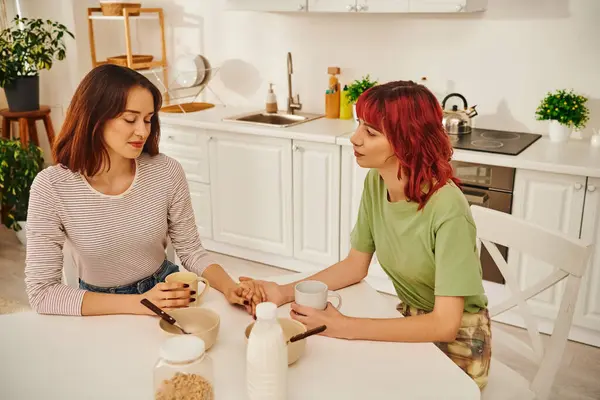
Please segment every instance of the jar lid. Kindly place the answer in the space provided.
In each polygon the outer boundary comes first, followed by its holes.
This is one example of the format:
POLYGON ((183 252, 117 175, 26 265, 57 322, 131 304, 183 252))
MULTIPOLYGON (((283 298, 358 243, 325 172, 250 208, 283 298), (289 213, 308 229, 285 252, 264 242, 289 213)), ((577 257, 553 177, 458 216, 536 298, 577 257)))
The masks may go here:
POLYGON ((270 302, 261 302, 256 307, 256 313, 257 319, 264 319, 268 320, 275 319, 277 314, 277 307, 274 303, 270 302))
POLYGON ((169 362, 176 362, 176 363, 192 361, 202 356, 205 351, 205 343, 201 338, 190 335, 180 335, 167 339, 161 347, 160 350, 160 357, 169 362))

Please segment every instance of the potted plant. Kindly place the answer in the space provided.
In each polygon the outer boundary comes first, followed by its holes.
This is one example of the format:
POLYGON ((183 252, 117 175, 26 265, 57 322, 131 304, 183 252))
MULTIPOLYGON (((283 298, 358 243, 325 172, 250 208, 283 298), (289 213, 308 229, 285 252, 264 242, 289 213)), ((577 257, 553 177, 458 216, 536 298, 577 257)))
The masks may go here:
POLYGON ((66 47, 64 41, 65 33, 73 38, 73 34, 62 24, 48 20, 22 18, 17 15, 8 27, 0 32, 0 87, 4 88, 10 110, 15 112, 35 110, 39 109, 39 71, 43 69, 51 69, 54 59, 63 60, 66 54, 66 47))
POLYGON ((576 94, 571 90, 560 89, 554 92, 548 92, 536 110, 536 120, 549 120, 549 137, 551 141, 558 142, 563 142, 568 140, 573 128, 578 129, 584 128, 589 118, 589 111, 585 104, 588 100, 586 97, 576 94))
POLYGON ((44 161, 41 149, 31 142, 25 149, 19 141, 13 140, 0 139, 0 196, 1 222, 7 227, 17 232, 17 236, 22 243, 26 245, 25 232, 30 190, 34 179, 43 167, 44 161))
POLYGON ((355 121, 357 120, 356 109, 356 102, 362 93, 373 86, 377 85, 378 81, 372 81, 369 74, 368 74, 360 79, 356 80, 347 86, 347 100, 349 104, 352 104, 353 110, 353 116, 355 121))

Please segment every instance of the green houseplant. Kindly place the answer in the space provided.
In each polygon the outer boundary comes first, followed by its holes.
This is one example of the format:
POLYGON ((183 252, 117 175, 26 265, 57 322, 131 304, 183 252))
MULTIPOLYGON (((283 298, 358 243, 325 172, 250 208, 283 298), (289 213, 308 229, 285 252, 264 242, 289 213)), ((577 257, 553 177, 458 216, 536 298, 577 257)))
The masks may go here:
POLYGON ((570 90, 561 89, 554 92, 548 92, 539 105, 536 111, 536 120, 550 120, 549 131, 549 136, 552 141, 560 142, 568 140, 572 129, 583 129, 589 119, 589 110, 586 105, 587 98, 577 94, 570 90))
POLYGON ((8 104, 11 111, 29 111, 39 109, 39 71, 45 69, 51 69, 54 59, 63 60, 66 55, 65 35, 74 36, 64 25, 48 20, 22 18, 17 15, 8 27, 0 32, 0 86, 5 89, 8 104))
MULTIPOLYGON (((13 140, 0 139, 0 199, 2 223, 7 227, 17 232, 21 231, 27 218, 27 213, 29 202, 30 189, 34 179, 42 169, 44 161, 41 148, 30 142, 27 147, 23 147, 19 141, 13 140)), ((20 241, 25 241, 21 237, 20 241)))
POLYGON ((371 79, 369 74, 368 74, 360 79, 357 79, 347 86, 347 98, 348 104, 352 104, 353 110, 353 116, 355 121, 357 120, 356 109, 356 102, 362 93, 368 89, 378 84, 378 82, 371 79))

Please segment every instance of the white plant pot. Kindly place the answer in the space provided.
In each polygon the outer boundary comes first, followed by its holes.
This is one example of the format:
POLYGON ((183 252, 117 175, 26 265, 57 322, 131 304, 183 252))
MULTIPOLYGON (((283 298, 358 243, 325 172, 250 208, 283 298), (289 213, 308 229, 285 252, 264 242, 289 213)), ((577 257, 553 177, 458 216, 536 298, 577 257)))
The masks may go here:
POLYGON ((355 126, 358 126, 359 124, 357 115, 356 110, 356 103, 354 103, 352 104, 353 116, 353 120, 355 124, 355 126))
POLYGON ((27 245, 26 230, 27 222, 25 221, 17 221, 19 225, 20 225, 22 229, 20 231, 16 232, 16 235, 20 242, 25 246, 27 245))
POLYGON ((550 120, 549 127, 548 131, 550 140, 553 142, 564 142, 568 141, 571 134, 571 128, 561 124, 556 120, 550 120))

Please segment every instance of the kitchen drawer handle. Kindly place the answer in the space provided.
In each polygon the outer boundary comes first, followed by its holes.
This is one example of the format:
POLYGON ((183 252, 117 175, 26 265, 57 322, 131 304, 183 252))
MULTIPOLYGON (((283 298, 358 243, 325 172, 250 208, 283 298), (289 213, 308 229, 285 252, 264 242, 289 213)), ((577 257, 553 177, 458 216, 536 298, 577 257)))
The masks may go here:
POLYGON ((300 147, 297 145, 293 145, 292 150, 296 152, 300 150, 300 147))
POLYGON ((303 11, 305 8, 306 7, 302 4, 299 4, 298 7, 298 11, 303 11))
POLYGON ((594 192, 596 189, 597 188, 593 185, 588 185, 587 190, 590 192, 594 192))
POLYGON ((348 5, 347 7, 347 11, 356 11, 356 7, 353 5, 348 5))
POLYGON ((578 191, 582 189, 583 187, 584 186, 580 183, 575 183, 574 187, 576 191, 578 191))

